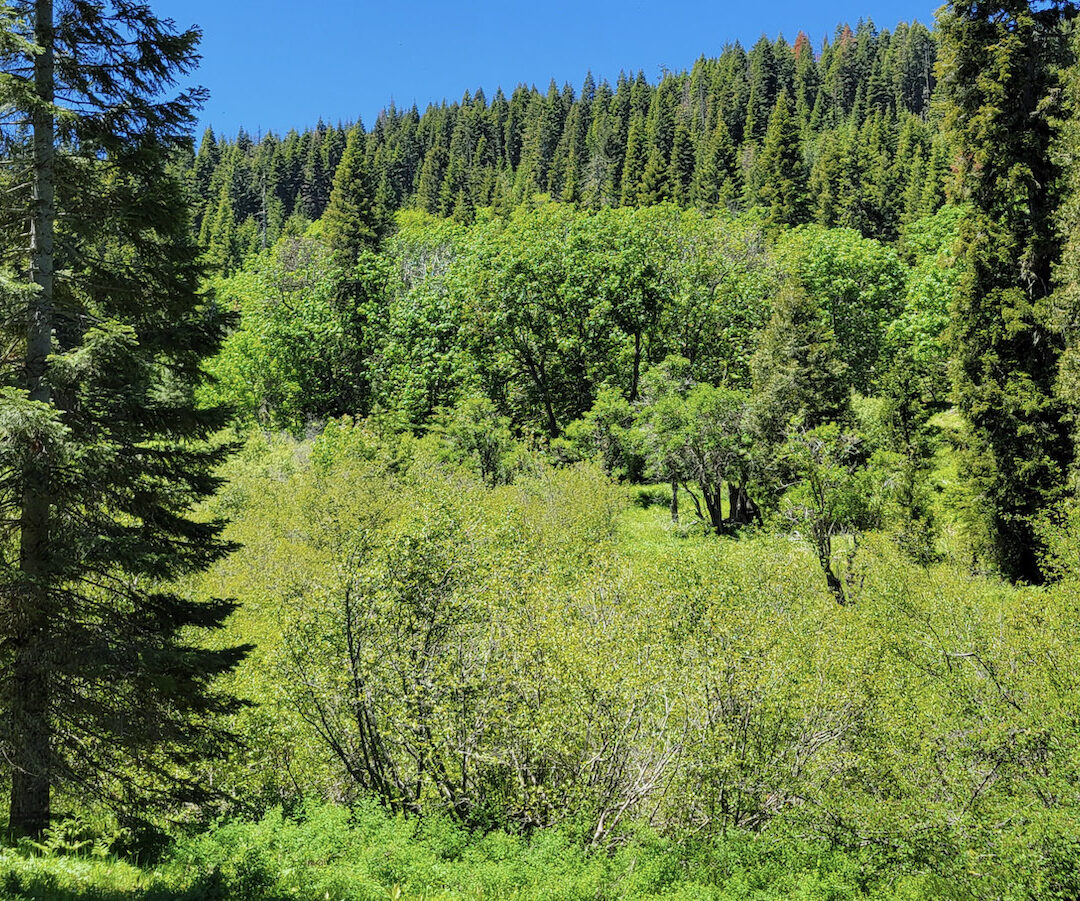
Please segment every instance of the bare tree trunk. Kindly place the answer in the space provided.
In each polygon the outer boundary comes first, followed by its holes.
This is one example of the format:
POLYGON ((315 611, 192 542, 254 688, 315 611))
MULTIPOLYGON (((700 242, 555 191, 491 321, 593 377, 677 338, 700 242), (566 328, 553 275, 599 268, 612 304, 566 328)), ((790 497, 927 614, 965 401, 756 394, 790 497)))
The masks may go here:
POLYGON ((671 479, 671 495, 670 510, 671 520, 674 524, 679 522, 679 499, 678 495, 679 487, 678 479, 671 479))
MULTIPOLYGON (((28 474, 22 498, 20 520, 20 565, 23 588, 13 600, 14 638, 13 692, 11 700, 12 774, 9 828, 15 834, 38 835, 48 826, 50 815, 51 726, 49 720, 50 699, 48 638, 51 598, 49 587, 50 504, 47 473, 39 467, 28 474)), ((53 36, 53 0, 35 0, 35 41, 42 50, 34 59, 34 83, 38 105, 32 112, 33 148, 32 213, 30 228, 31 279, 37 290, 29 304, 26 362, 27 389, 31 400, 49 404, 53 400, 45 375, 47 358, 52 349, 55 196, 54 175, 55 134, 52 107, 55 95, 53 36)))

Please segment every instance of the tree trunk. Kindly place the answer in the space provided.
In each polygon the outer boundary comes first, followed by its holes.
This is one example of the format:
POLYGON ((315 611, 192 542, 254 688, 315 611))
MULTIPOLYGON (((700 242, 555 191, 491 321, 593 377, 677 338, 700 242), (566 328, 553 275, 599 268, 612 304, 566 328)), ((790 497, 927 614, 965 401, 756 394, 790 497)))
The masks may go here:
POLYGON ((670 510, 671 520, 674 524, 679 522, 679 500, 678 495, 679 485, 677 479, 671 479, 671 495, 670 510))
MULTIPOLYGON (((48 826, 50 814, 51 727, 49 720, 49 657, 48 648, 51 596, 49 587, 50 501, 47 472, 37 467, 26 475, 20 514, 20 566, 23 588, 13 599, 14 658, 11 706, 12 774, 9 828, 15 834, 38 835, 48 826)), ((37 289, 29 305, 26 362, 27 389, 31 400, 51 404, 51 392, 45 376, 47 358, 52 349, 55 194, 54 177, 55 134, 52 107, 55 95, 53 35, 53 0, 35 0, 35 41, 41 49, 34 62, 35 91, 39 104, 32 113, 33 145, 32 210, 30 226, 31 280, 37 289)))
POLYGON ((641 331, 636 331, 634 337, 634 351, 632 371, 632 379, 629 400, 630 403, 635 403, 638 399, 640 376, 640 368, 642 352, 642 340, 641 331))
POLYGON ((729 510, 729 521, 734 525, 740 525, 745 524, 745 520, 743 516, 742 491, 741 487, 732 482, 728 482, 729 510))
POLYGON ((729 521, 734 525, 749 525, 755 522, 761 525, 761 514, 756 505, 750 497, 745 485, 728 482, 729 496, 729 521))
POLYGON ((745 497, 750 518, 750 522, 755 523, 759 526, 763 526, 764 522, 760 509, 754 501, 744 489, 745 497))
POLYGON ((543 364, 533 360, 531 354, 525 353, 524 360, 527 368, 541 396, 548 425, 549 437, 554 438, 560 434, 560 428, 554 410, 549 391, 543 364))
POLYGON ((721 535, 724 533, 724 521, 722 507, 722 486, 717 486, 711 489, 705 483, 701 483, 701 486, 711 523, 716 534, 721 535))
POLYGON ((832 547, 831 538, 827 535, 819 535, 816 540, 820 565, 825 575, 828 587, 840 605, 846 605, 847 601, 842 582, 836 574, 832 567, 832 547))
POLYGON ((847 600, 842 583, 829 564, 823 564, 825 574, 828 586, 836 599, 837 603, 843 606, 847 604, 847 600))

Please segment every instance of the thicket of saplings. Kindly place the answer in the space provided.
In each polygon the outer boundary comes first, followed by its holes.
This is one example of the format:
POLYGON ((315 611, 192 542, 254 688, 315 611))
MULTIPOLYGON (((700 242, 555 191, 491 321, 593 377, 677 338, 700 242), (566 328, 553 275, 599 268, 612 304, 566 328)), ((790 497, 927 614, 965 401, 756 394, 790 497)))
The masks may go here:
POLYGON ((963 431, 949 404, 945 323, 963 266, 949 252, 962 209, 948 208, 910 228, 896 250, 850 231, 806 228, 766 236, 753 217, 707 217, 666 207, 587 214, 546 204, 470 228, 408 215, 388 248, 349 267, 325 249, 317 229, 287 238, 218 286, 218 297, 241 312, 240 325, 214 363, 214 395, 239 407, 241 450, 227 466, 228 484, 205 515, 229 515, 239 550, 188 587, 243 602, 220 644, 254 643, 230 688, 252 703, 233 721, 241 749, 200 776, 223 792, 216 811, 180 811, 153 832, 62 799, 72 815, 31 853, 0 856, 0 884, 10 898, 466 898, 1075 897, 1077 802, 1077 519, 1067 513, 1039 521, 1049 585, 1017 588, 985 570, 979 511, 956 472, 963 431))

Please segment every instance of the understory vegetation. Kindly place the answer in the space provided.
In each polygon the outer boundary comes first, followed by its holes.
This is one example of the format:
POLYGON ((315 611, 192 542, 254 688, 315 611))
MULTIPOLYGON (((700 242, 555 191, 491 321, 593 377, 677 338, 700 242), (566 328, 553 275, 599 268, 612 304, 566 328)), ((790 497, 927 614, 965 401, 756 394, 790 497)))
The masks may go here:
POLYGON ((523 447, 515 447, 513 479, 491 486, 478 454, 461 452, 440 436, 390 435, 344 418, 312 441, 254 436, 229 467, 229 488, 214 502, 233 516, 229 537, 244 544, 192 590, 244 599, 221 643, 258 643, 228 685, 248 706, 231 725, 244 739, 244 752, 202 774, 232 800, 219 814, 203 813, 160 858, 145 832, 77 821, 58 828, 46 842, 0 858, 0 877, 15 898, 626 898, 1071 897, 1077 891, 1072 766, 1080 747, 1075 711, 1080 580, 1071 575, 1050 588, 1012 587, 951 561, 915 563, 884 533, 838 545, 836 568, 849 602, 838 606, 809 544, 769 527, 721 541, 697 520, 671 523, 669 486, 619 486, 594 461, 560 466, 523 447))

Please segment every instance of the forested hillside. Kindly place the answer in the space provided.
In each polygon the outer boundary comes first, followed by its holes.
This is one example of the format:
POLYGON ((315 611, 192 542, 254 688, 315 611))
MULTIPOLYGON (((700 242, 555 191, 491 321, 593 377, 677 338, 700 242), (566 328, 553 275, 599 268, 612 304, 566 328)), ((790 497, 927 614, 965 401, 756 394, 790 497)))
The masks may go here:
POLYGON ((934 25, 842 26, 819 47, 803 35, 728 47, 682 72, 477 93, 424 110, 388 107, 375 121, 260 136, 189 135, 200 93, 158 96, 194 66, 197 41, 136 3, 22 1, 0 5, 1 95, 11 115, 2 180, 4 380, 0 388, 0 496, 5 526, 0 643, 0 778, 11 797, 8 844, 0 849, 0 892, 17 899, 772 899, 1070 899, 1080 896, 1080 511, 1076 446, 1080 404, 1080 49, 1072 2, 946 5, 934 25))
POLYGON ((642 74, 620 74, 614 86, 587 75, 580 89, 552 82, 545 92, 521 84, 508 95, 497 88, 489 99, 483 90, 425 110, 386 108, 370 127, 320 124, 310 131, 260 137, 203 135, 193 166, 199 238, 220 264, 231 269, 251 253, 323 216, 352 131, 347 174, 365 198, 364 221, 373 238, 392 231, 392 214, 403 206, 470 224, 485 207, 504 214, 539 194, 588 209, 644 206, 666 201, 702 209, 767 207, 771 221, 855 228, 867 236, 894 241, 901 226, 935 210, 943 201, 943 184, 950 160, 931 115, 938 41, 924 25, 900 23, 891 33, 866 22, 838 28, 833 39, 816 48, 802 31, 793 43, 762 37, 748 52, 736 42, 715 58, 698 60, 688 72, 668 73, 656 84, 642 74))

